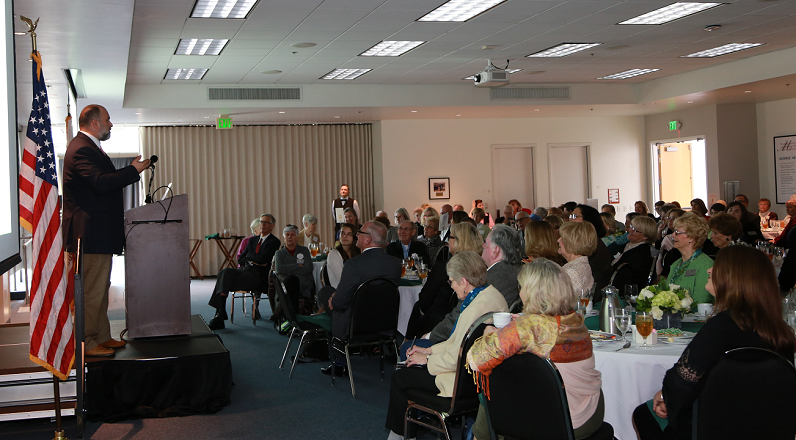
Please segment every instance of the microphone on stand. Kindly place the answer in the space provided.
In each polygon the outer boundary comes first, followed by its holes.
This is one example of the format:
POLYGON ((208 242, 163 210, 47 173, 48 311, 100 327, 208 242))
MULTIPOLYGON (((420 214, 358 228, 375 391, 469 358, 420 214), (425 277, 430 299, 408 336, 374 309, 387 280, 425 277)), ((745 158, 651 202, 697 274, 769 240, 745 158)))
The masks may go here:
POLYGON ((149 204, 153 202, 153 199, 151 194, 152 190, 152 184, 154 176, 155 166, 154 164, 158 161, 158 156, 153 154, 150 158, 150 169, 152 170, 148 186, 148 192, 145 199, 145 204, 149 204))

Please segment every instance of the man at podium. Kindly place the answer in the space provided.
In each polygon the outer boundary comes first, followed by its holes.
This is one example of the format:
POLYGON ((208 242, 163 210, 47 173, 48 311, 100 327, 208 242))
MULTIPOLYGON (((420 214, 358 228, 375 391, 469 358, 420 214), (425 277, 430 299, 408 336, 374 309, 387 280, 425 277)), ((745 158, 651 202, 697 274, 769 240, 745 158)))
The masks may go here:
POLYGON ((273 257, 281 245, 280 240, 271 233, 275 225, 275 218, 270 214, 263 214, 260 218, 260 240, 250 239, 245 250, 237 260, 241 268, 231 268, 223 269, 218 275, 216 284, 208 304, 216 309, 216 314, 208 325, 211 330, 225 329, 224 321, 228 319, 226 311, 226 299, 230 291, 248 290, 261 291, 267 290, 267 283, 273 257))

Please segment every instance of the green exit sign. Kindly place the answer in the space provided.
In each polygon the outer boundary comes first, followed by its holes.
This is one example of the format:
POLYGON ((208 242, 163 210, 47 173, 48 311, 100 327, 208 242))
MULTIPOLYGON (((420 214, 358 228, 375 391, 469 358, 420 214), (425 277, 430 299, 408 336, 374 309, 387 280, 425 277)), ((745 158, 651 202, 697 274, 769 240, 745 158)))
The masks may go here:
POLYGON ((217 129, 231 129, 233 128, 232 119, 230 116, 222 116, 217 119, 217 129))
POLYGON ((670 121, 669 124, 669 130, 672 131, 678 130, 681 126, 680 122, 675 120, 676 121, 670 121))

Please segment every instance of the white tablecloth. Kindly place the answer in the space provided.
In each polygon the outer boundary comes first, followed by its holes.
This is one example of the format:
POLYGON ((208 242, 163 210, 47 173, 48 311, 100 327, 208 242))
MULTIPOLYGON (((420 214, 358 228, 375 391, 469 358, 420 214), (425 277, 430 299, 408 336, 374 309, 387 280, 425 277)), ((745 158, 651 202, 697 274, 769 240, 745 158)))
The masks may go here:
POLYGON ((410 319, 414 304, 418 301, 420 292, 422 289, 422 285, 415 286, 399 286, 400 302, 399 311, 398 330, 402 335, 406 334, 409 319, 410 319))
POLYGON ((613 426, 615 437, 620 440, 635 440, 636 436, 632 424, 632 414, 635 408, 653 397, 654 393, 660 390, 665 372, 677 362, 686 345, 668 345, 660 343, 649 349, 642 349, 633 344, 630 348, 617 352, 613 352, 622 346, 620 342, 609 342, 594 348, 595 363, 596 369, 602 373, 602 387, 605 403, 605 415, 604 420, 613 426))

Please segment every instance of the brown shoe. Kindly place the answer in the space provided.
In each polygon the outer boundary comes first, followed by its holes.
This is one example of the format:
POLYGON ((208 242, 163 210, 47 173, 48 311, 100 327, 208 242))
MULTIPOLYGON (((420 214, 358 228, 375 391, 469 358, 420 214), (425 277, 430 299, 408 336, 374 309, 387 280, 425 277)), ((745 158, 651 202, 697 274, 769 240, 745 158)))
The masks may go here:
POLYGON ((126 341, 122 340, 119 340, 111 339, 107 341, 99 345, 101 345, 107 348, 115 349, 124 347, 126 345, 126 341))
POLYGON ((99 345, 89 350, 84 354, 89 357, 109 357, 115 355, 115 349, 105 347, 101 345, 99 345))

